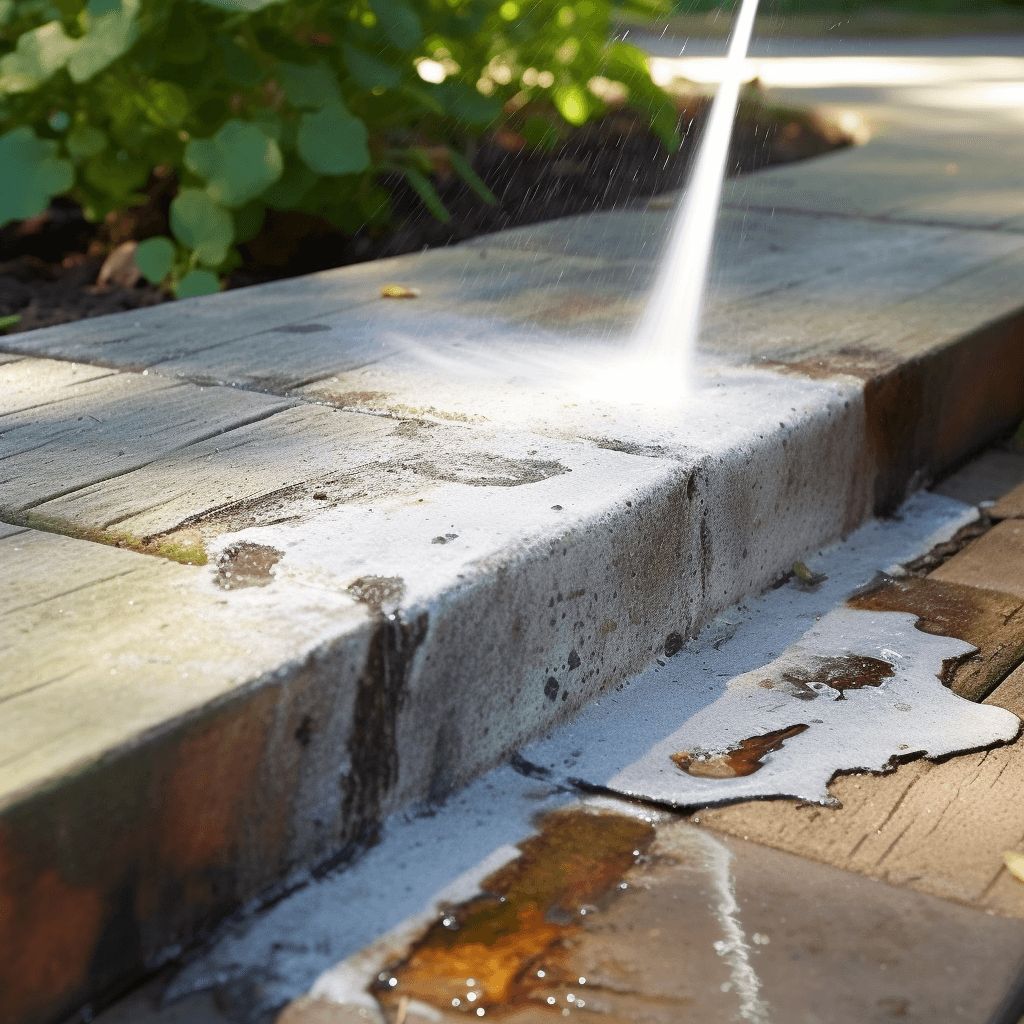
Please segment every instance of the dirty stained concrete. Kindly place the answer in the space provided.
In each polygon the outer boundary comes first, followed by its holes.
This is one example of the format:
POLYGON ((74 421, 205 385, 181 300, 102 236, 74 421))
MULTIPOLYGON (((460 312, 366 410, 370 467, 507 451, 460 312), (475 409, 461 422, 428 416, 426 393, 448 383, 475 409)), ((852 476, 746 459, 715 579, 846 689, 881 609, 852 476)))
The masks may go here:
MULTIPOLYGON (((634 831, 621 837, 634 863, 610 886, 585 865, 597 850, 616 863, 616 828, 576 847, 559 848, 557 814, 580 814, 573 793, 595 748, 628 749, 629 708, 644 689, 642 678, 629 685, 629 702, 609 697, 541 745, 533 746, 436 812, 444 820, 408 818, 389 824, 367 859, 223 939, 208 959, 185 972, 170 990, 173 998, 201 988, 217 977, 232 977, 226 1004, 250 1018, 326 960, 321 950, 360 945, 337 916, 365 931, 366 878, 391 876, 396 884, 375 896, 378 937, 321 978, 280 1016, 283 1023, 463 1019, 467 1014, 528 1022, 568 1015, 585 1019, 699 1020, 730 1015, 756 1023, 799 1018, 836 1022, 947 1019, 982 1021, 1008 983, 1017 962, 1018 937, 999 937, 1024 915, 1024 897, 996 904, 953 893, 968 880, 946 861, 946 888, 889 878, 907 888, 900 892, 826 865, 814 865, 743 842, 747 835, 771 842, 776 813, 840 815, 852 787, 932 764, 908 750, 885 750, 875 769, 912 759, 890 775, 842 771, 828 789, 843 796, 824 809, 787 801, 737 803, 736 839, 723 842, 702 830, 734 809, 690 811, 689 818, 597 797, 583 810, 597 829, 603 813, 632 815, 634 831), (414 850, 436 845, 438 863, 478 865, 417 909, 431 883, 417 881, 422 865, 414 850), (578 894, 571 914, 552 892, 578 869, 601 892, 578 894), (945 968, 966 955, 986 962, 977 987, 945 968), (652 827, 657 838, 665 828, 686 857, 658 857, 660 837, 647 849, 652 827), (519 824, 506 801, 523 792, 534 804, 519 824), (542 881, 521 880, 543 849, 550 851, 542 881), (579 727, 610 706, 609 731, 579 727), (707 912, 732 892, 735 919, 707 912), (554 801, 556 819, 525 825, 554 801), (945 928, 950 951, 937 949, 934 930, 945 928), (744 875, 753 863, 761 881, 745 889, 744 875), (399 924, 394 915, 404 907, 417 911, 399 924), (478 789, 487 810, 470 795, 478 789), (992 917, 991 905, 1010 918, 992 917)), ((807 561, 824 579, 810 587, 798 578, 721 616, 695 641, 674 640, 654 673, 685 659, 735 667, 758 657, 786 631, 799 640, 802 620, 819 627, 829 606, 851 591, 877 593, 876 565, 913 564, 964 531, 977 510, 936 495, 919 495, 893 520, 876 522, 807 561)), ((856 717, 852 699, 890 688, 915 641, 928 653, 918 670, 931 673, 930 696, 1005 724, 993 751, 948 759, 949 766, 978 757, 1013 757, 1023 704, 996 700, 981 708, 944 689, 972 645, 905 629, 913 615, 840 610, 848 629, 830 638, 834 656, 818 655, 776 674, 804 714, 823 703, 856 717), (858 637, 855 625, 891 617, 900 623, 870 654, 842 654, 858 637)), ((769 771, 802 730, 756 750, 761 772, 709 773, 716 785, 740 785, 769 771)), ((657 712, 636 724, 649 746, 652 721, 672 721, 664 685, 650 699, 657 712)), ((991 876, 1001 872, 1001 854, 982 854, 991 876)), ((928 719, 925 702, 912 717, 928 719)))
MULTIPOLYGON (((631 209, 557 222, 423 254, 2 339, 4 489, 0 559, 16 564, 17 530, 32 527, 47 553, 17 579, 23 589, 3 622, 6 662, 19 665, 6 700, 2 834, 13 899, 53 900, 72 889, 86 906, 117 906, 109 921, 83 911, 65 933, 33 932, 39 949, 67 951, 59 978, 22 971, 24 932, 6 934, 0 990, 8 1017, 52 1019, 158 962, 245 900, 271 896, 373 838, 389 812, 445 795, 642 668, 704 632, 725 649, 731 624, 715 617, 876 512, 892 512, 906 495, 1018 420, 1024 407, 1019 281, 1024 241, 1013 224, 993 232, 993 209, 1017 201, 1003 191, 953 223, 894 222, 842 212, 868 166, 871 197, 933 186, 935 176, 884 175, 873 153, 892 151, 884 139, 822 163, 835 205, 820 210, 811 165, 757 175, 757 204, 725 209, 693 412, 708 426, 705 435, 633 406, 579 398, 579 361, 602 363, 639 311, 667 222, 666 209, 631 209), (158 848, 134 846, 129 833, 156 794, 171 793, 176 822, 210 819, 209 843, 149 833, 158 848), (219 661, 208 638, 242 608, 253 613, 219 661), (374 723, 375 748, 354 742, 350 717, 357 702, 374 723), (415 303, 380 299, 381 286, 398 282, 422 291, 415 303), (98 827, 116 853, 101 864, 85 855, 98 827), (311 613, 296 632, 279 612, 293 601, 311 613), (35 833, 23 825, 33 805, 57 809, 35 833), (545 389, 552 351, 575 353, 545 389), (341 782, 350 758, 377 778, 341 782), (171 587, 153 555, 183 563, 171 587), (48 589, 49 559, 75 567, 48 589), (155 897, 155 876, 174 879, 176 897, 155 897), (108 617, 133 626, 118 637, 95 625, 108 617), (194 743, 204 750, 198 782, 187 768, 194 743), (127 610, 139 583, 148 619, 127 610), (449 372, 453 363, 486 370, 487 379, 449 372), (495 339, 515 346, 511 361, 494 352, 495 339), (67 558, 68 544, 104 554, 67 558), (76 807, 109 808, 91 820, 76 807)), ((981 660, 964 663, 984 691, 1013 659, 1012 637, 987 646, 970 635, 981 660)), ((1014 594, 999 590, 971 621, 988 621, 1014 594)), ((1008 135, 969 142, 1004 161, 1008 135)), ((941 169, 948 140, 934 141, 926 156, 941 169)), ((808 737, 789 736, 765 761, 808 737)))

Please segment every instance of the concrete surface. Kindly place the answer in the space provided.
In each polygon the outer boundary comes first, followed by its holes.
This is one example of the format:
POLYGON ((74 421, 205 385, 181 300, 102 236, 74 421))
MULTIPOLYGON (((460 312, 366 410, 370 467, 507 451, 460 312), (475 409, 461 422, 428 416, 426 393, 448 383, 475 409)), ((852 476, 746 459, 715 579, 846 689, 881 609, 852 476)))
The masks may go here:
MULTIPOLYGON (((745 842, 731 848, 740 862, 749 839, 749 859, 763 874, 745 890, 741 868, 732 877, 757 987, 753 1009, 740 1020, 926 1020, 941 1007, 943 1018, 983 1022, 1007 985, 1020 953, 1016 933, 1003 946, 1006 918, 1024 919, 1024 888, 1006 873, 1002 852, 1019 846, 1024 831, 1015 797, 1022 747, 1020 741, 935 762, 917 758, 889 773, 841 772, 830 785, 833 807, 765 799, 689 813, 690 824, 724 831, 745 842), (994 972, 976 988, 948 965, 974 956, 994 972), (915 925, 922 915, 964 915, 934 926, 950 946, 939 952, 931 926, 915 925), (765 846, 779 848, 826 865, 776 859, 765 846), (748 908, 759 900, 772 924, 747 921, 748 908), (752 941, 754 931, 772 942, 752 941), (894 916, 881 922, 882 907, 894 916)), ((210 954, 187 969, 168 990, 171 999, 217 984, 239 1019, 254 1019, 283 998, 309 986, 314 1000, 300 1000, 282 1015, 282 1022, 349 1021, 376 1009, 364 991, 382 969, 401 961, 442 909, 467 898, 528 834, 534 814, 574 805, 572 778, 587 778, 586 766, 597 750, 627 761, 659 741, 681 715, 688 691, 700 691, 699 664, 710 678, 758 665, 838 600, 870 578, 874 567, 908 558, 952 533, 964 517, 962 507, 946 498, 921 495, 895 520, 872 523, 810 562, 831 575, 813 591, 790 584, 729 610, 683 649, 520 756, 514 767, 492 771, 428 816, 397 816, 388 822, 380 844, 349 869, 311 885, 266 912, 229 930, 210 954), (342 965, 312 981, 334 954, 342 965)), ((596 958, 614 977, 597 996, 612 1019, 703 1019, 735 1012, 736 992, 721 1002, 720 987, 734 982, 713 948, 724 940, 706 884, 697 879, 717 841, 685 832, 691 855, 680 869, 654 858, 656 904, 687 907, 667 932, 653 906, 603 903, 571 955, 596 958)), ((1021 715, 1024 678, 1018 667, 987 702, 1021 715)), ((593 805, 642 815, 673 830, 681 819, 665 810, 603 799, 593 805)), ((549 990, 565 1009, 565 986, 549 990)), ((786 753, 769 752, 766 768, 786 753)), ((465 963, 453 952, 453 969, 465 963)), ((396 1019, 393 999, 386 1020, 396 1019)))
MULTIPOLYGON (((1017 155, 1013 116, 973 108, 937 132, 934 107, 894 100, 889 107, 912 110, 889 134, 815 164, 772 170, 733 184, 723 223, 694 404, 680 413, 592 395, 594 364, 621 371, 617 348, 642 302, 668 215, 652 207, 526 228, 440 251, 0 339, 5 354, 0 443, 7 471, 0 556, 13 567, 4 663, 11 675, 0 734, 0 877, 14 910, 0 927, 0 1017, 46 1021, 165 961, 247 899, 274 897, 327 857, 348 858, 377 837, 386 815, 452 790, 651 663, 673 633, 684 639, 870 513, 893 511, 909 492, 1019 421, 1024 406, 1020 273, 1024 244, 1010 168, 1017 155), (392 281, 422 288, 422 299, 401 303, 377 297, 392 281), (167 554, 207 565, 173 565, 141 551, 167 554)), ((963 91, 983 73, 974 64, 931 58, 963 91)))

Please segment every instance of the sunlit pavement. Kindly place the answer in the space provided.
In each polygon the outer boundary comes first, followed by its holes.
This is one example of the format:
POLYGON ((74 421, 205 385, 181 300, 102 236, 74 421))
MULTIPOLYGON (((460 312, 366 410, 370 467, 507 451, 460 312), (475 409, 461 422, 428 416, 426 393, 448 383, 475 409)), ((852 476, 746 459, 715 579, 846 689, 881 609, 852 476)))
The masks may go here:
MULTIPOLYGON (((951 223, 1017 231, 1024 227, 1024 40, 1018 36, 981 36, 949 39, 811 40, 756 40, 748 64, 748 79, 758 78, 772 100, 814 107, 853 134, 862 144, 857 153, 803 167, 780 168, 731 183, 726 192, 726 203, 885 218, 920 223, 951 223)), ((632 40, 652 53, 652 74, 663 84, 682 77, 710 89, 721 70, 721 43, 637 36, 632 40)))
MULTIPOLYGON (((981 753, 963 778, 965 759, 954 759, 930 774, 928 762, 915 762, 889 777, 841 778, 838 789, 849 815, 829 818, 816 808, 766 803, 701 814, 693 826, 662 814, 651 846, 661 861, 639 860, 621 875, 627 888, 613 907, 608 892, 597 893, 596 931, 576 951, 588 964, 590 990, 563 972, 541 986, 532 978, 525 996, 541 995, 542 1005, 520 1005, 513 1020, 547 1020, 550 1013, 586 1020, 644 1019, 654 1021, 714 1020, 737 1011, 748 1022, 829 1021, 982 1020, 1016 959, 1021 940, 1014 883, 992 858, 1020 841, 1018 822, 1011 814, 991 836, 984 820, 947 801, 942 814, 948 833, 932 836, 932 800, 981 780, 996 795, 969 804, 967 811, 1001 797, 998 778, 1017 779, 1021 770, 1008 746, 1007 760, 990 783, 981 753), (966 866, 968 897, 927 888, 958 877, 963 835, 984 836, 988 846, 966 866), (891 821, 912 849, 873 852, 891 821), (679 949, 691 950, 697 977, 680 969, 679 949), (853 869, 812 865, 795 854, 853 869), (870 877, 903 886, 893 890, 870 877)), ((777 97, 826 106, 853 131, 863 122, 866 145, 836 157, 731 182, 726 202, 898 220, 1020 230, 1024 205, 1020 192, 1020 114, 1011 101, 1024 77, 1024 62, 1006 41, 962 40, 931 44, 901 41, 855 45, 774 42, 764 58, 756 48, 750 68, 777 97)), ((414 912, 433 892, 421 877, 447 855, 469 868, 500 844, 520 842, 530 811, 561 807, 572 796, 542 777, 531 779, 529 764, 482 781, 453 802, 432 833, 429 818, 394 824, 394 839, 350 872, 334 876, 329 887, 310 886, 220 944, 212 959, 191 969, 190 978, 230 982, 221 998, 238 1018, 303 991, 322 970, 414 912), (473 837, 451 834, 471 818, 473 837), (487 786, 508 788, 499 798, 487 786)), ((390 1021, 459 1020, 474 1002, 467 996, 441 1013, 407 975, 364 973, 355 981, 394 984, 394 999, 382 998, 390 1021)), ((158 1012, 147 992, 100 1015, 103 1024, 219 1020, 220 1013, 205 995, 158 1012)), ((372 1001, 347 1012, 319 998, 288 1010, 288 1021, 343 1022, 367 1019, 377 1012, 372 1001)), ((689 43, 683 59, 655 65, 655 74, 714 80, 713 52, 695 53, 689 43)), ((316 991, 334 995, 353 991, 343 969, 316 991)), ((388 946, 368 962, 389 967, 388 946)), ((176 992, 187 993, 190 977, 183 975, 176 992)), ((971 503, 981 496, 968 490, 958 495, 971 503)))

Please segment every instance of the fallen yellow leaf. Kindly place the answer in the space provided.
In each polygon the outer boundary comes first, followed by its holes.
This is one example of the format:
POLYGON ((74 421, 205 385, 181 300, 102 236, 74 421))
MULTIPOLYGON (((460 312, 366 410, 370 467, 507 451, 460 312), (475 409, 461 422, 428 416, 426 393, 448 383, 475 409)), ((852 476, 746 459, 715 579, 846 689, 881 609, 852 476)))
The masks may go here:
POLYGON ((397 284, 391 284, 381 287, 381 296, 385 298, 398 298, 407 299, 419 297, 421 293, 419 289, 411 288, 397 284))
POLYGON ((807 567, 802 561, 795 561, 792 566, 793 572, 801 582, 811 585, 816 585, 828 579, 827 575, 814 572, 807 567))
POLYGON ((1018 880, 1024 882, 1024 853, 1010 851, 1008 851, 1003 854, 1008 871, 1018 880))

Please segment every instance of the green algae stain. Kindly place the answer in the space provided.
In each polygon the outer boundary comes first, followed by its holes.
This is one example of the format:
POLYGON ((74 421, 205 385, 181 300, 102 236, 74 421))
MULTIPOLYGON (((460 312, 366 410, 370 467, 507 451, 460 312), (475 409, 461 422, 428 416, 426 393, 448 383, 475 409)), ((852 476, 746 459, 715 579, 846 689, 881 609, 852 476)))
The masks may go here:
POLYGON ((13 525, 23 526, 36 530, 124 549, 138 553, 160 557, 178 563, 198 566, 207 565, 207 554, 200 544, 186 544, 170 540, 146 539, 130 534, 81 526, 60 518, 28 512, 15 515, 8 515, 5 519, 13 525))

